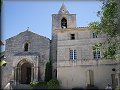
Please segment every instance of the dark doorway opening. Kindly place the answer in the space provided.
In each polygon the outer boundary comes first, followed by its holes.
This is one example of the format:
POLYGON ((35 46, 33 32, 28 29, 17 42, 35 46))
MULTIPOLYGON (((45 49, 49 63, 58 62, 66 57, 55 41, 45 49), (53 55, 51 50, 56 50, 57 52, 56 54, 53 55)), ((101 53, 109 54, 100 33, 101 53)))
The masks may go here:
POLYGON ((27 67, 27 78, 26 82, 28 85, 31 81, 31 67, 27 67))
POLYGON ((31 80, 31 64, 29 63, 23 63, 21 67, 21 84, 30 84, 31 80))

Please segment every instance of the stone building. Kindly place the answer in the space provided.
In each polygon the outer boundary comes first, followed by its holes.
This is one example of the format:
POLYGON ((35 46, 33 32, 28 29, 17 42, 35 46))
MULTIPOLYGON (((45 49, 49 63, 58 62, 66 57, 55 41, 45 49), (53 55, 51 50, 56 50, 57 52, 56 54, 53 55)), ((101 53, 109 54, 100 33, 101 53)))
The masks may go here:
POLYGON ((38 81, 43 80, 44 82, 45 70, 45 65, 51 58, 52 62, 53 69, 52 74, 54 79, 55 78, 59 80, 61 89, 62 88, 69 89, 76 87, 86 88, 88 86, 92 86, 94 85, 101 89, 104 89, 108 83, 112 84, 112 87, 115 88, 118 84, 119 82, 117 78, 120 78, 120 76, 116 75, 115 69, 118 68, 119 62, 115 60, 106 60, 101 58, 102 56, 101 48, 97 48, 93 46, 96 44, 101 43, 105 41, 106 39, 106 35, 96 35, 96 33, 90 30, 86 27, 77 27, 76 24, 76 14, 70 14, 64 4, 63 4, 60 9, 58 13, 59 14, 52 14, 52 40, 50 41, 49 39, 34 33, 28 30, 25 31, 17 35, 6 40, 6 45, 5 54, 7 63, 8 63, 6 67, 3 68, 3 76, 6 78, 2 78, 3 86, 7 84, 10 80, 14 80, 16 83, 21 84, 27 84, 31 82, 32 81, 38 81))
POLYGON ((28 84, 32 81, 37 81, 44 80, 45 72, 45 68, 46 64, 49 60, 50 44, 50 40, 47 38, 34 33, 28 30, 24 31, 19 34, 6 40, 6 42, 5 55, 7 64, 6 67, 3 67, 2 75, 3 74, 2 80, 3 88, 10 80, 14 80, 15 83, 22 84, 28 84))
POLYGON ((59 14, 53 14, 52 17, 52 41, 54 44, 53 48, 50 50, 54 50, 55 56, 53 64, 54 69, 53 72, 54 73, 53 76, 56 76, 60 83, 60 86, 63 88, 70 89, 75 87, 79 87, 84 88, 88 86, 96 86, 101 89, 104 89, 108 83, 112 85, 113 89, 114 88, 118 85, 120 76, 120 74, 117 74, 116 76, 116 71, 115 71, 118 67, 120 63, 118 61, 114 60, 106 60, 101 58, 102 56, 102 48, 94 48, 95 44, 101 43, 105 41, 107 36, 103 34, 104 35, 96 35, 96 33, 90 30, 86 27, 77 27, 76 24, 76 14, 70 14, 64 4, 63 4, 58 13, 59 14))

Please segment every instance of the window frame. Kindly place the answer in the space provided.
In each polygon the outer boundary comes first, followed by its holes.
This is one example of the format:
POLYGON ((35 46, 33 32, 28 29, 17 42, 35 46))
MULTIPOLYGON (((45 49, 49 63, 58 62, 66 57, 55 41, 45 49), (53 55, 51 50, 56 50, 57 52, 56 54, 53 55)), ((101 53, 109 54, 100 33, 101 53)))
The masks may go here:
POLYGON ((97 60, 100 59, 101 59, 101 53, 100 48, 97 48, 93 47, 93 59, 97 60))
POLYGON ((70 40, 75 40, 75 34, 70 34, 70 40))
POLYGON ((70 49, 69 52, 69 59, 72 60, 77 60, 77 50, 73 49, 70 49))

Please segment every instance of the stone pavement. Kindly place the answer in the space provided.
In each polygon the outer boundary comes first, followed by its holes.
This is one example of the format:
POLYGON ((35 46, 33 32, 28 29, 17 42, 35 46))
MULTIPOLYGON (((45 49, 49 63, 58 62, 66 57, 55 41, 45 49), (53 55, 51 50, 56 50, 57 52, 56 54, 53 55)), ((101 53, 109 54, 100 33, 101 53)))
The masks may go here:
POLYGON ((13 90, 20 89, 21 90, 22 89, 26 89, 24 90, 28 89, 32 89, 31 88, 29 84, 18 84, 16 85, 12 85, 13 90))

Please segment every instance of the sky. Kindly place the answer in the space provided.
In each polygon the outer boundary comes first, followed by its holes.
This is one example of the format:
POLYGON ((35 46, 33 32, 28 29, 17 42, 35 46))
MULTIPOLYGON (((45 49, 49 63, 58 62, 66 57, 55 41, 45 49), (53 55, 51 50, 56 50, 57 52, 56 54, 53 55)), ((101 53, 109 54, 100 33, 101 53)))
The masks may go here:
POLYGON ((52 27, 52 14, 57 14, 59 10, 63 3, 67 8, 68 12, 72 14, 76 14, 77 27, 84 27, 88 26, 89 23, 94 21, 98 21, 99 19, 96 14, 101 8, 102 4, 103 3, 99 1, 89 0, 55 0, 49 0, 45 1, 41 0, 24 0, 3 0, 2 9, 2 35, 2 40, 5 44, 5 40, 27 30, 28 26, 29 28, 29 30, 33 32, 46 37, 50 39, 51 39, 52 27))

